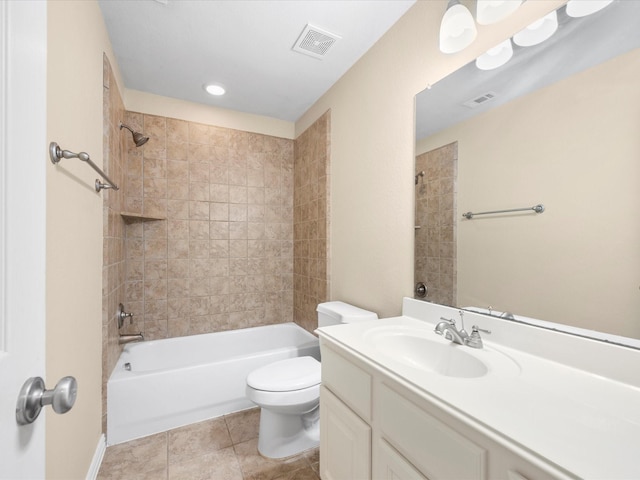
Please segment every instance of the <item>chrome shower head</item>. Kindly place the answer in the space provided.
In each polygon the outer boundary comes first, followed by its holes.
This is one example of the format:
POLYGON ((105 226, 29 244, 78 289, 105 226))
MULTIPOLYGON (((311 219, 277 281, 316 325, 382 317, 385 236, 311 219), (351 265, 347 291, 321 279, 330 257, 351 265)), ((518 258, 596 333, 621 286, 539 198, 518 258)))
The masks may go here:
POLYGON ((149 138, 138 132, 136 132, 130 127, 125 124, 121 123, 120 124, 120 129, 125 128, 131 132, 132 134, 133 140, 137 148, 145 144, 149 139, 149 138))

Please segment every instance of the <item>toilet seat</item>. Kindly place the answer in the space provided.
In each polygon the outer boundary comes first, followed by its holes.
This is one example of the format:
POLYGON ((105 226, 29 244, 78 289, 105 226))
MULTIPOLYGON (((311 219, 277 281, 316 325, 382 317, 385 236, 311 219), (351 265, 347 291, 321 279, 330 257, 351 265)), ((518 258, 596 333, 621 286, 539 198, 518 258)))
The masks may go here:
POLYGON ((268 392, 288 392, 306 389, 321 384, 321 364, 315 358, 308 356, 292 358, 275 362, 259 368, 251 372, 247 377, 247 385, 253 389, 268 392))

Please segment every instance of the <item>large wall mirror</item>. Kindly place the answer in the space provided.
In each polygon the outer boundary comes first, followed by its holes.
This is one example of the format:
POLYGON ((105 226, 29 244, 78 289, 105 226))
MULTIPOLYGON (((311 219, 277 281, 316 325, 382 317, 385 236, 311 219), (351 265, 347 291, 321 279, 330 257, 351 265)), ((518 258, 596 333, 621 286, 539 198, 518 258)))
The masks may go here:
POLYGON ((481 307, 640 340, 640 27, 640 0, 615 0, 601 11, 578 19, 568 15, 565 6, 556 11, 559 27, 554 35, 539 45, 523 47, 514 44, 512 60, 497 69, 479 70, 474 61, 416 96, 416 225, 415 280, 427 284, 427 300, 462 307, 481 307), (544 204, 543 214, 530 210, 465 218, 461 214, 533 207, 544 204))

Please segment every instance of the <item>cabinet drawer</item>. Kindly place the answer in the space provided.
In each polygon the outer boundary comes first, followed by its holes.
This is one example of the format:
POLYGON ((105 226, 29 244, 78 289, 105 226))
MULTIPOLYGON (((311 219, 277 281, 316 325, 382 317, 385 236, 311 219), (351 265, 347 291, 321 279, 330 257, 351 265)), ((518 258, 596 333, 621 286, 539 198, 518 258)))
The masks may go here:
POLYGON ((367 422, 371 422, 371 397, 372 393, 371 384, 372 384, 371 375, 361 369, 325 344, 321 344, 322 366, 322 384, 327 387, 355 412, 367 422))
POLYGON ((381 384, 379 398, 379 410, 380 426, 383 436, 406 458, 431 480, 448 479, 473 479, 481 480, 486 478, 486 451, 434 417, 410 401, 401 396, 386 385, 381 384))

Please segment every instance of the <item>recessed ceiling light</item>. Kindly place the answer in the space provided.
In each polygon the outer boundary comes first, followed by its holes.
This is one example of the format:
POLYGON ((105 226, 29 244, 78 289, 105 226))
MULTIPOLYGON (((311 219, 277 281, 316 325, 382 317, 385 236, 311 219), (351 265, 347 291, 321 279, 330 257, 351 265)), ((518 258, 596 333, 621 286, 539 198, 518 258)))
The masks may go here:
POLYGON ((211 95, 218 96, 224 95, 226 91, 225 88, 220 85, 214 84, 209 84, 204 86, 205 91, 211 95))

